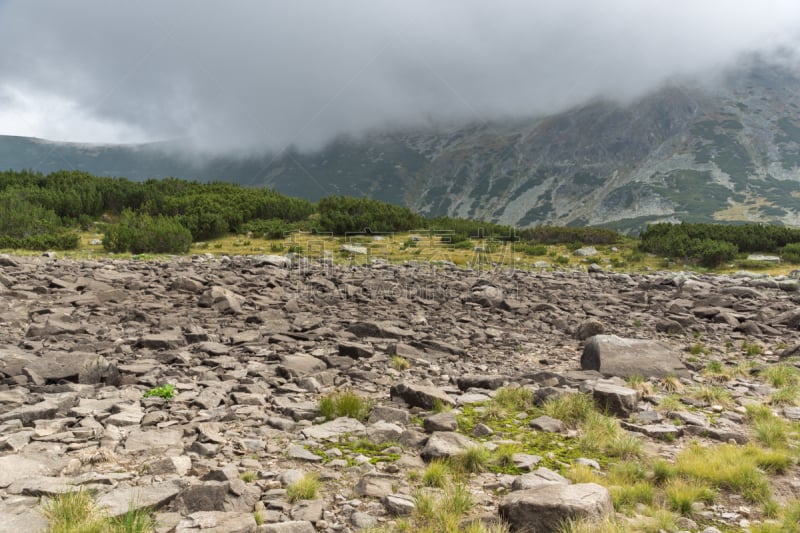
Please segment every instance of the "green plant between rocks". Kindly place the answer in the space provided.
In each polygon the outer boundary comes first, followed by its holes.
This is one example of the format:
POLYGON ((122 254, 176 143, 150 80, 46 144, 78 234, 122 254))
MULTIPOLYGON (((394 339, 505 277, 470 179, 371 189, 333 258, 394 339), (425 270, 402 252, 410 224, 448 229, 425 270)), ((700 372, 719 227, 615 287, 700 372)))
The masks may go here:
POLYGON ((324 396, 318 401, 318 408, 321 416, 328 420, 332 420, 339 417, 348 417, 363 421, 367 419, 372 408, 372 402, 348 389, 335 392, 324 396))
POLYGON ((319 478, 317 472, 310 472, 304 474, 301 478, 290 484, 286 487, 286 495, 289 502, 293 503, 299 500, 310 500, 317 499, 319 494, 320 484, 319 478))
POLYGON ((161 386, 150 389, 144 392, 143 397, 145 398, 156 397, 161 398, 167 401, 172 400, 175 395, 175 385, 171 384, 166 384, 161 386))

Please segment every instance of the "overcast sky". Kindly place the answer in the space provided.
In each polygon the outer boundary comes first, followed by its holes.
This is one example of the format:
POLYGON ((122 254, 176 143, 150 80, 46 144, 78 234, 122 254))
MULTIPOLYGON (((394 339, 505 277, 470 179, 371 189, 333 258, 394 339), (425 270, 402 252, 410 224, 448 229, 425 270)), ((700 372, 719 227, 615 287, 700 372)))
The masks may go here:
POLYGON ((313 149, 339 133, 358 133, 382 127, 553 113, 599 95, 625 99, 638 96, 674 75, 710 72, 747 52, 794 45, 800 32, 800 3, 796 0, 533 0, 521 1, 422 0, 341 0, 229 1, 0 0, 0 134, 28 135, 57 140, 88 142, 136 142, 183 138, 202 148, 220 150, 297 147, 313 149))

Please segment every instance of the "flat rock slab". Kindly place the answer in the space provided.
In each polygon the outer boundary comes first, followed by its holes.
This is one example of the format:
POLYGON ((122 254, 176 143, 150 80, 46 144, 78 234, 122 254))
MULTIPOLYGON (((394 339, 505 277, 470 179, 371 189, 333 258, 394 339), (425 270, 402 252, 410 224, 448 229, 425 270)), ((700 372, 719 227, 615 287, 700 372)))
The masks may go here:
POLYGON ((347 331, 359 337, 393 338, 412 337, 416 335, 414 331, 405 329, 390 322, 370 321, 365 322, 356 322, 345 329, 347 331))
POLYGON ((655 439, 667 441, 671 441, 679 437, 683 434, 683 429, 682 427, 669 424, 648 424, 642 425, 630 424, 623 422, 622 427, 627 430, 640 433, 655 439))
POLYGON ((0 458, 0 488, 5 488, 18 480, 35 477, 51 475, 55 474, 47 464, 37 460, 18 455, 7 455, 0 458))
POLYGON ((165 332, 145 335, 139 338, 136 343, 138 347, 146 348, 154 350, 169 350, 179 348, 187 345, 186 340, 181 330, 177 329, 173 329, 165 332))
POLYGON ((404 383, 400 383, 391 387, 390 392, 390 397, 399 397, 412 407, 419 407, 430 410, 435 408, 438 402, 443 405, 456 406, 455 400, 448 395, 442 390, 435 387, 404 383))
POLYGON ((311 452, 301 445, 297 444, 292 444, 287 449, 287 456, 291 459, 293 459, 311 462, 322 462, 323 458, 322 457, 311 452))
POLYGON ((512 491, 526 490, 538 487, 542 485, 551 484, 561 484, 566 485, 571 484, 570 480, 551 470, 544 467, 540 467, 534 471, 516 477, 512 483, 512 491))
POLYGON ((627 417, 636 410, 639 395, 637 391, 626 387, 603 381, 599 381, 593 388, 593 398, 602 408, 618 416, 627 417))
POLYGON ((326 363, 320 359, 306 354, 295 354, 281 357, 281 363, 279 369, 280 373, 287 377, 300 377, 321 372, 327 368, 326 363))
POLYGON ((98 507, 105 509, 111 517, 123 515, 131 509, 138 510, 146 508, 158 509, 173 500, 181 490, 179 486, 170 482, 149 484, 145 486, 120 486, 102 495, 97 501, 98 507))
POLYGON ((73 491, 75 487, 72 479, 63 477, 43 476, 36 476, 19 479, 7 487, 8 494, 13 494, 31 496, 37 497, 42 496, 50 496, 73 491))
POLYGON ((678 357, 676 351, 661 342, 649 340, 624 338, 613 335, 597 335, 587 340, 581 359, 581 369, 586 370, 595 370, 606 376, 630 377, 636 375, 646 378, 653 377, 661 378, 671 375, 682 377, 689 377, 689 372, 678 357))
POLYGON ((431 435, 420 455, 427 461, 434 459, 451 457, 456 455, 472 446, 477 446, 476 442, 461 434, 453 432, 436 432, 431 435))
POLYGON ((0 532, 7 533, 37 533, 46 530, 48 522, 38 507, 15 507, 0 505, 0 532))
POLYGON ((457 385, 462 391, 466 391, 471 388, 488 389, 495 390, 503 386, 507 382, 514 380, 508 376, 493 374, 467 374, 457 378, 457 385))
POLYGON ((316 533, 316 530, 311 522, 305 521, 290 521, 264 525, 258 530, 264 533, 316 533))
POLYGON ((561 433, 566 431, 566 426, 561 420, 545 415, 532 419, 529 425, 533 428, 542 431, 552 433, 561 433))
POLYGON ((126 453, 160 453, 168 450, 173 451, 177 454, 183 451, 183 445, 182 443, 183 431, 174 429, 163 429, 159 430, 141 431, 143 430, 133 430, 126 439, 124 449, 126 453))
POLYGON ((310 438, 324 440, 328 440, 349 434, 352 435, 361 435, 366 432, 366 428, 362 423, 355 419, 346 417, 341 417, 334 420, 315 426, 308 427, 303 429, 302 433, 306 438, 310 438))
POLYGON ((214 511, 200 511, 191 514, 179 522, 173 531, 180 533, 198 532, 199 531, 213 533, 251 533, 258 530, 253 513, 230 512, 214 511))
POLYGON ((500 516, 510 524, 512 531, 556 532, 566 520, 582 518, 599 521, 604 517, 613 513, 613 507, 609 491, 601 486, 593 483, 568 485, 552 483, 521 491, 513 492, 503 499, 499 508, 500 516))

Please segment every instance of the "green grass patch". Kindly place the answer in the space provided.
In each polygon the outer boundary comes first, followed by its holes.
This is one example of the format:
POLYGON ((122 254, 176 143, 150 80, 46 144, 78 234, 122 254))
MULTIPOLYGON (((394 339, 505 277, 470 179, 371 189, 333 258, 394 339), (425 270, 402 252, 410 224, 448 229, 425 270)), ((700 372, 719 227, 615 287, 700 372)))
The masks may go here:
POLYGON ((318 408, 321 415, 327 420, 332 420, 339 417, 348 417, 363 421, 367 419, 372 408, 372 402, 349 390, 338 391, 324 396, 318 401, 318 408))
POLYGON ((143 396, 144 398, 155 397, 161 398, 167 401, 172 400, 175 395, 175 385, 171 384, 166 384, 161 386, 150 389, 144 392, 143 396))
POLYGON ((677 456, 675 464, 677 472, 686 478, 710 484, 714 487, 740 493, 749 503, 764 503, 770 499, 770 490, 769 483, 762 469, 768 459, 771 460, 766 451, 753 445, 741 446, 726 444, 708 447, 692 444, 677 456))
POLYGON ((318 498, 320 483, 318 476, 315 472, 310 472, 305 474, 299 479, 286 487, 286 496, 289 502, 295 502, 299 500, 312 500, 318 498))

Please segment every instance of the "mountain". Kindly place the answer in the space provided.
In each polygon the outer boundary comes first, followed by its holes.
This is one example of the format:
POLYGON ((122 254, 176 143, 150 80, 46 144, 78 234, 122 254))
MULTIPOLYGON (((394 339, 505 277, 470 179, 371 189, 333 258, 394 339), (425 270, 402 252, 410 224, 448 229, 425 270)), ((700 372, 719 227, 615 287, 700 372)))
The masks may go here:
POLYGON ((75 168, 101 175, 120 175, 135 179, 169 176, 203 180, 218 179, 254 186, 269 186, 285 193, 315 199, 332 194, 363 196, 409 206, 425 214, 471 217, 520 226, 548 223, 567 225, 605 225, 628 231, 651 221, 758 221, 800 226, 800 69, 754 59, 710 85, 673 83, 631 103, 598 100, 553 116, 426 129, 377 132, 360 138, 340 138, 314 153, 289 152, 238 159, 227 156, 195 163, 168 145, 115 146, 54 143, 27 138, 7 137, 0 139, 0 168, 30 168, 45 172, 59 168, 75 168))

